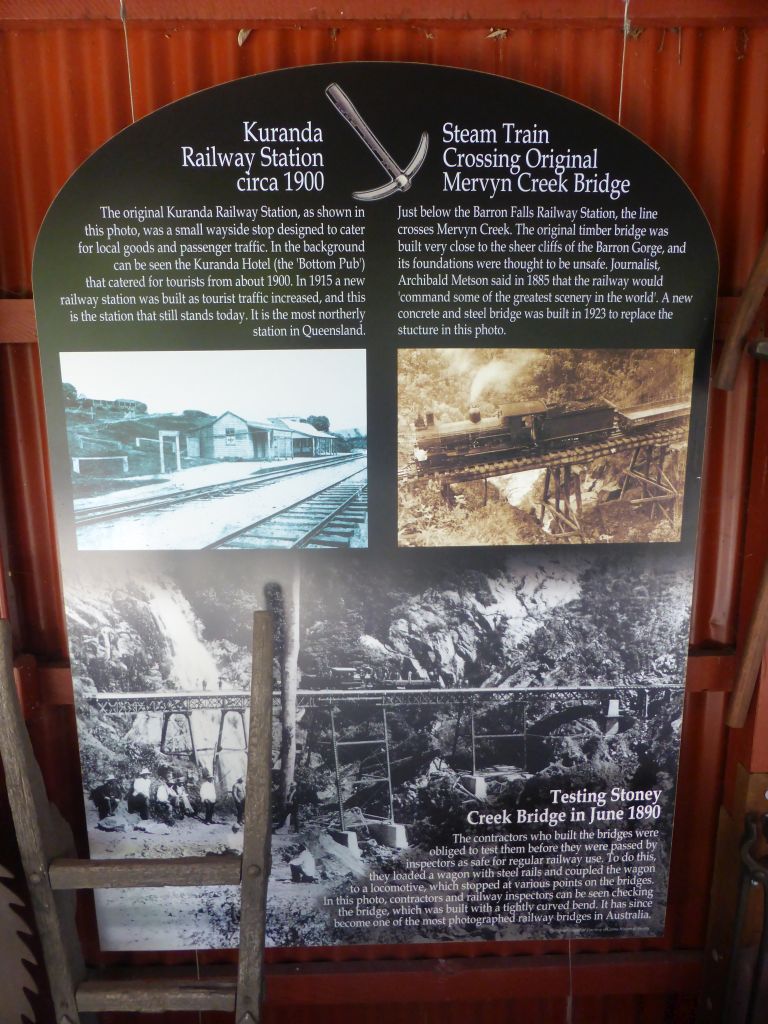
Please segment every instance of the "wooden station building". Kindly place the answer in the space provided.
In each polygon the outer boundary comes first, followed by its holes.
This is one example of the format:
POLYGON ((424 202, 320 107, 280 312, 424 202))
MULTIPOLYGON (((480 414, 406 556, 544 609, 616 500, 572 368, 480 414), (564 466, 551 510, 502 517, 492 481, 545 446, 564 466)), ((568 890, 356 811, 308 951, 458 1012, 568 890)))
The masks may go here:
POLYGON ((187 457, 217 460, 271 460, 306 456, 311 457, 332 454, 337 450, 338 440, 333 435, 318 430, 310 424, 294 417, 271 418, 264 422, 246 420, 228 410, 216 418, 212 418, 186 435, 187 457))

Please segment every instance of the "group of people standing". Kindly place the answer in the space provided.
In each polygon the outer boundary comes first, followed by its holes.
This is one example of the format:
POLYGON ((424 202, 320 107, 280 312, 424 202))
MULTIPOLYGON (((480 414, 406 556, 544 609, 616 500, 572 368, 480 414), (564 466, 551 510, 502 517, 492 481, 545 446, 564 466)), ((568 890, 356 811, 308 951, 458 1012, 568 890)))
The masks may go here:
MULTIPOLYGON (((102 783, 91 790, 90 796, 97 810, 100 821, 115 814, 124 798, 128 812, 138 814, 143 821, 153 819, 171 825, 185 817, 201 817, 206 824, 213 824, 213 817, 220 799, 215 783, 209 772, 204 770, 198 780, 193 776, 170 776, 154 778, 149 768, 143 768, 131 782, 121 785, 115 776, 110 776, 102 783)), ((243 778, 239 776, 230 791, 238 824, 242 824, 245 804, 245 787, 243 778)))

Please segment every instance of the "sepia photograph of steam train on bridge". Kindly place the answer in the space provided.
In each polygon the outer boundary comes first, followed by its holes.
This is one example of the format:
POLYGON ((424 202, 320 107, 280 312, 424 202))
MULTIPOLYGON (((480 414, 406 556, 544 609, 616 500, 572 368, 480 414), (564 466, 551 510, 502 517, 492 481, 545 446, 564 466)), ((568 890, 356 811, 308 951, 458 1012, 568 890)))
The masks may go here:
POLYGON ((398 537, 400 547, 674 542, 680 540, 692 384, 693 350, 672 349, 400 349, 398 356, 398 537))
POLYGON ((188 351, 68 352, 60 356, 77 542, 80 550, 154 550, 336 548, 367 546, 367 450, 365 352, 361 350, 188 351))
MULTIPOLYGON (((384 558, 371 569, 371 552, 332 553, 320 560, 295 559, 267 551, 252 565, 208 554, 192 562, 181 555, 163 555, 163 568, 140 569, 120 555, 109 556, 109 564, 82 566, 66 601, 91 856, 176 856, 237 851, 242 841, 238 800, 247 751, 252 609, 266 606, 277 616, 273 714, 272 864, 266 926, 268 944, 282 946, 404 941, 396 925, 351 926, 331 910, 378 874, 392 879, 392 907, 409 892, 408 872, 429 868, 433 850, 466 829, 468 812, 514 815, 543 808, 549 792, 654 791, 659 810, 653 824, 665 851, 670 841, 691 577, 676 554, 648 547, 617 566, 607 551, 563 547, 555 557, 499 558, 498 552, 421 552, 405 566, 384 558)), ((189 916, 186 890, 100 891, 96 897, 104 949, 224 947, 237 944, 237 890, 201 890, 196 915, 189 916)), ((423 901, 414 902, 409 942, 449 938, 543 938, 551 934, 552 921, 460 925, 439 919, 439 901, 454 884, 451 874, 437 871, 423 901)), ((651 934, 663 917, 666 857, 660 848, 656 873, 649 881, 649 909, 636 934, 651 934)), ((587 918, 570 935, 609 934, 615 926, 587 918)))

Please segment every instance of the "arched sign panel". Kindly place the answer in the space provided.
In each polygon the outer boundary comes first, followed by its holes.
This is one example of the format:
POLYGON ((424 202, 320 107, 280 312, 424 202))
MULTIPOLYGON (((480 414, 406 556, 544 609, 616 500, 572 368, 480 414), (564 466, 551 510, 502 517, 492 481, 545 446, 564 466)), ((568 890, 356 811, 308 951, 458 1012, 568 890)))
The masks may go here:
MULTIPOLYGON (((69 181, 48 214, 37 246, 34 280, 91 852, 106 857, 198 854, 239 848, 241 833, 251 610, 268 605, 277 611, 273 855, 266 938, 273 945, 657 935, 664 927, 717 263, 711 233, 696 201, 670 167, 638 139, 594 112, 550 93, 492 76, 431 66, 375 63, 306 67, 237 81, 182 100, 129 127, 99 150, 69 181)), ((237 906, 230 890, 203 891, 191 916, 187 895, 102 892, 98 904, 103 946, 116 949, 228 946, 236 942, 237 906)))

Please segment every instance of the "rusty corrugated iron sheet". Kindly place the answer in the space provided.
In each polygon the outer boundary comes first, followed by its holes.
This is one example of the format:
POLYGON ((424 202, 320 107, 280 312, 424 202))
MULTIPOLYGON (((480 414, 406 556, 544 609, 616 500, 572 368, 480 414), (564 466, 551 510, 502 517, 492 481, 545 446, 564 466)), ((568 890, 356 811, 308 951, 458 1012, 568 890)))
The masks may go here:
MULTIPOLYGON (((766 147, 768 143, 768 10, 760 0, 633 0, 626 33, 619 0, 513 2, 479 0, 466 7, 452 1, 387 6, 243 0, 226 4, 226 23, 216 0, 126 0, 127 26, 120 21, 118 0, 0 0, 0 113, 4 142, 0 163, 0 294, 9 298, 30 296, 32 247, 45 211, 64 181, 91 152, 132 120, 193 91, 253 73, 305 64, 352 60, 401 60, 445 64, 499 74, 552 89, 617 119, 664 155, 693 189, 713 225, 721 257, 721 296, 737 295, 743 287, 768 218, 766 147), (238 29, 252 29, 240 46, 238 29)), ((0 493, 5 524, 0 551, 7 572, 0 607, 12 609, 19 648, 49 663, 66 657, 37 357, 33 343, 0 335, 0 426, 3 449, 0 493)), ((765 478, 755 479, 753 444, 757 373, 746 361, 736 391, 714 396, 709 427, 693 635, 696 645, 733 645, 754 589, 753 569, 742 570, 746 551, 750 566, 766 552, 755 509, 764 498, 765 478)), ((725 709, 722 675, 688 695, 682 750, 667 933, 662 940, 574 943, 573 950, 601 951, 700 948, 704 940, 714 837, 726 762, 725 709)), ((271 951, 271 962, 520 956, 565 953, 569 945, 560 942, 271 951)), ((78 822, 83 808, 68 775, 77 773, 72 707, 44 706, 33 725, 33 739, 55 797, 78 822)), ((504 1000, 502 979, 484 1004, 419 1005, 417 1017, 425 1022, 498 1021, 513 1012, 524 1019, 562 1021, 566 1009, 563 993, 547 991, 544 970, 529 999, 504 1000)), ((584 992, 574 1001, 574 1022, 693 1020, 695 998, 682 986, 676 994, 610 996, 584 992)), ((413 1020, 420 999, 417 980, 408 987, 411 1005, 387 1008, 388 1021, 413 1020)), ((338 1019, 340 1012, 291 1006, 292 1021, 338 1019)), ((361 1005, 342 1012, 358 1021, 379 1019, 380 1006, 361 1005)), ((91 952, 96 957, 95 931, 86 905, 82 916, 91 952)), ((642 976, 626 966, 627 985, 642 976)), ((267 1022, 286 1011, 267 1008, 267 1022)), ((748 737, 744 757, 756 753, 748 737)), ((764 408, 767 381, 758 389, 764 408)), ((11 332, 27 331, 18 318, 11 332)))

